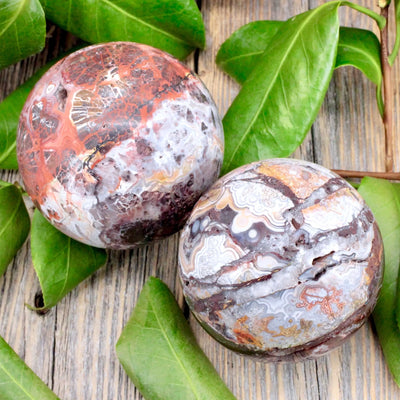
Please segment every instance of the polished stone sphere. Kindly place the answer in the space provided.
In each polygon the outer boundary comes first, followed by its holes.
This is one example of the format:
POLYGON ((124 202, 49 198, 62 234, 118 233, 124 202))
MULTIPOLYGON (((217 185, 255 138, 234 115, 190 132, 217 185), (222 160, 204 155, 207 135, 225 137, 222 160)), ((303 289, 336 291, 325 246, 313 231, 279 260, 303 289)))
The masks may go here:
POLYGON ((179 250, 180 274, 185 297, 193 313, 209 333, 231 349, 257 356, 267 361, 295 360, 315 357, 335 347, 363 324, 375 305, 382 280, 383 245, 379 231, 372 213, 356 190, 344 180, 327 169, 312 163, 290 159, 273 159, 254 163, 238 168, 216 182, 198 201, 181 234, 179 250))
POLYGON ((60 230, 75 239, 97 247, 124 249, 147 243, 177 232, 183 225, 197 199, 218 177, 223 156, 223 129, 216 107, 207 89, 197 76, 184 65, 166 53, 148 46, 127 42, 114 42, 87 47, 68 56, 51 68, 38 82, 28 98, 21 115, 17 143, 18 162, 26 190, 45 217, 60 230))

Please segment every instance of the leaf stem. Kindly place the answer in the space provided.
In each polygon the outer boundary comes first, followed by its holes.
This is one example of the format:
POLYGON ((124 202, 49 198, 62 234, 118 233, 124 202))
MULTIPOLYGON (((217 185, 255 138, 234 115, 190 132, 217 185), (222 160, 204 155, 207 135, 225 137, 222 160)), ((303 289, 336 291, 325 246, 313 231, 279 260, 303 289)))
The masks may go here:
POLYGON ((393 66, 395 60, 399 52, 400 46, 400 4, 396 1, 394 2, 395 14, 395 21, 396 19, 395 26, 395 33, 396 31, 395 37, 395 41, 393 46, 392 51, 388 58, 389 62, 390 65, 393 66))
MULTIPOLYGON (((393 99, 391 67, 388 58, 389 54, 388 45, 388 22, 381 31, 381 63, 383 78, 384 107, 383 120, 385 135, 385 168, 386 172, 393 172, 394 165, 393 160, 393 108, 394 99, 393 99)), ((381 16, 388 21, 388 6, 381 9, 381 16)))
POLYGON ((375 20, 380 30, 383 30, 386 25, 387 27, 387 21, 385 17, 381 14, 381 15, 369 9, 358 4, 353 3, 349 1, 340 1, 341 5, 347 6, 360 12, 370 17, 375 20))

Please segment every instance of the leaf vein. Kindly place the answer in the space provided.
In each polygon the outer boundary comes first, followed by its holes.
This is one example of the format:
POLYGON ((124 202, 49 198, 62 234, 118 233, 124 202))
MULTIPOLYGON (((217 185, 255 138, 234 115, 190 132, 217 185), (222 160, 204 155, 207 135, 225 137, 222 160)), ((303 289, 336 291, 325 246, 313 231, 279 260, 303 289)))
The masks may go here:
POLYGON ((18 18, 25 6, 28 2, 30 0, 24 0, 20 2, 20 5, 16 10, 14 17, 11 18, 2 31, 0 31, 0 38, 8 29, 18 18))
POLYGON ((22 196, 18 196, 18 202, 17 206, 14 209, 9 218, 0 230, 0 237, 2 236, 9 226, 13 220, 19 210, 22 201, 22 196))
POLYGON ((68 281, 70 271, 71 259, 71 238, 69 237, 67 237, 67 262, 65 276, 64 283, 59 295, 56 300, 57 301, 64 292, 65 289, 68 281))
POLYGON ((0 367, 4 372, 11 380, 13 382, 30 398, 33 400, 35 400, 35 398, 31 396, 31 394, 27 391, 25 389, 23 385, 11 374, 6 369, 1 362, 1 357, 0 359, 0 367))
POLYGON ((101 1, 105 4, 111 8, 113 8, 119 12, 127 18, 131 19, 158 32, 175 40, 183 43, 186 44, 184 40, 177 36, 173 35, 169 32, 149 23, 146 21, 134 15, 129 13, 121 7, 120 7, 108 0, 99 0, 101 1))
POLYGON ((233 56, 224 60, 221 64, 224 65, 229 64, 230 62, 238 60, 243 59, 254 56, 258 56, 262 54, 263 54, 264 51, 258 51, 254 52, 250 52, 242 54, 236 55, 238 56, 233 56))
POLYGON ((165 338, 171 350, 171 352, 176 359, 186 377, 190 387, 193 393, 196 397, 197 399, 201 399, 197 393, 196 389, 191 380, 191 378, 184 367, 184 366, 176 353, 176 352, 168 336, 159 320, 158 316, 155 310, 151 301, 149 301, 150 306, 152 309, 156 318, 157 322, 160 327, 160 330, 165 338))
POLYGON ((338 47, 345 48, 349 48, 360 54, 361 54, 367 58, 372 61, 373 65, 381 72, 381 67, 380 65, 374 57, 368 52, 363 50, 356 46, 352 46, 352 45, 347 43, 345 44, 339 42, 338 47))

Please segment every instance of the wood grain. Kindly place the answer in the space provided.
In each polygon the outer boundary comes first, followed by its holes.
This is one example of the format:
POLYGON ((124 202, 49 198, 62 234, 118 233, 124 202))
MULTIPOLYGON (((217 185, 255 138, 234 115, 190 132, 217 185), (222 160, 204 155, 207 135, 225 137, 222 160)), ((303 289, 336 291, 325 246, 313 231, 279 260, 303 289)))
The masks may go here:
MULTIPOLYGON (((46 315, 40 316, 26 307, 25 303, 31 304, 40 288, 32 266, 28 240, 0 280, 0 333, 36 373, 64 400, 109 399, 143 399, 120 367, 115 354, 115 344, 133 309, 140 291, 149 276, 159 276, 174 292, 180 304, 184 308, 181 287, 176 275, 178 234, 168 239, 133 251, 110 252, 107 265, 74 290, 46 315)), ((379 400, 400 399, 400 392, 389 373, 371 324, 366 324, 341 347, 316 360, 299 363, 267 364, 240 356, 224 348, 207 335, 193 318, 189 317, 190 323, 200 344, 224 380, 239 400, 349 399, 364 399, 379 400)), ((303 144, 295 153, 295 157, 311 160, 332 168, 382 171, 384 167, 384 143, 382 126, 375 102, 375 88, 361 73, 349 67, 335 72, 332 82, 318 118, 303 144)), ((239 85, 215 67, 215 56, 221 44, 235 30, 247 22, 260 19, 285 19, 324 2, 317 0, 235 0, 202 0, 201 5, 207 33, 207 49, 199 53, 195 63, 193 55, 187 62, 191 65, 197 65, 197 72, 210 90, 223 116, 239 90, 239 85)), ((59 51, 70 47, 77 39, 53 26, 45 51, 0 72, 0 101, 49 59, 56 56, 59 51)), ((374 27, 368 19, 349 9, 342 9, 340 21, 348 26, 374 27)), ((400 81, 400 68, 398 60, 393 69, 393 86, 397 88, 400 81)), ((398 113, 400 97, 396 88, 395 106, 395 119, 396 133, 400 127, 398 113)), ((12 181, 19 180, 18 173, 2 171, 0 179, 12 181)), ((395 168, 400 171, 398 134, 395 141, 395 168)), ((370 7, 373 2, 360 0, 356 2, 370 7)))

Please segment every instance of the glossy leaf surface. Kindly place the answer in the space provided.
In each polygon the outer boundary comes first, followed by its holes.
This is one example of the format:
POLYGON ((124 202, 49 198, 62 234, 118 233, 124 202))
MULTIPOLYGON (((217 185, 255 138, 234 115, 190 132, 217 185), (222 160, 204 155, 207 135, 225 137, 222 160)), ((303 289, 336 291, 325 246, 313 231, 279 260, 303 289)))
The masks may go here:
MULTIPOLYGON (((242 84, 247 78, 256 65, 263 52, 271 45, 270 40, 284 22, 282 21, 255 21, 243 26, 236 31, 223 43, 217 55, 216 61, 219 67, 235 79, 238 83, 242 84)), ((352 66, 362 71, 377 87, 377 93, 378 105, 382 113, 383 105, 381 90, 382 78, 382 73, 380 61, 380 44, 378 39, 374 33, 364 29, 341 27, 340 30, 335 68, 346 66, 352 66)))
POLYGON ((260 20, 251 22, 243 26, 237 30, 221 45, 216 57, 216 62, 219 67, 237 81, 242 85, 257 64, 261 56, 270 45, 270 41, 285 22, 281 21, 260 20))
POLYGON ((94 43, 113 41, 132 41, 147 44, 161 49, 182 60, 197 47, 203 48, 205 44, 205 30, 201 14, 194 0, 149 0, 145 2, 138 0, 100 0, 96 1, 84 0, 69 0, 65 1, 41 0, 46 13, 46 17, 64 29, 89 42, 94 43))
POLYGON ((0 185, 0 275, 2 275, 7 267, 10 263, 17 252, 25 241, 29 233, 30 227, 30 219, 22 197, 21 191, 14 185, 1 182, 0 185))
POLYGON ((382 73, 380 57, 380 42, 374 33, 370 31, 362 29, 341 27, 340 32, 340 36, 336 61, 336 67, 347 66, 352 66, 362 71, 366 76, 370 80, 378 87, 376 92, 378 107, 382 116, 383 114, 384 106, 382 96, 382 73))
POLYGON ((316 117, 325 95, 334 69, 339 33, 338 8, 341 2, 328 2, 315 9, 306 12, 288 20, 280 28, 248 78, 223 119, 226 147, 222 174, 251 161, 274 157, 285 157, 292 153, 304 138, 316 117))
POLYGON ((384 244, 385 266, 383 282, 377 304, 373 313, 373 318, 383 352, 388 365, 397 384, 400 385, 400 330, 396 323, 396 297, 397 283, 399 275, 400 255, 400 185, 391 183, 387 181, 366 177, 362 181, 358 190, 369 206, 374 214, 381 232, 384 244))
POLYGON ((31 238, 31 248, 33 265, 38 276, 42 290, 45 309, 53 306, 82 281, 92 274, 99 268, 105 264, 107 258, 106 253, 103 249, 94 248, 76 241, 65 235, 52 226, 42 215, 36 208, 33 216, 31 238))
POLYGON ((22 360, 6 342, 1 336, 0 338, 0 398, 3 400, 55 400, 59 399, 22 360))
POLYGON ((227 388, 208 359, 197 344, 188 324, 168 287, 158 279, 150 278, 143 288, 131 317, 124 329, 117 343, 117 355, 125 370, 146 400, 234 400, 235 398, 227 388))
POLYGON ((45 44, 46 26, 44 13, 39 0, 0 0, 0 69, 8 66, 18 61, 42 50, 45 44))
POLYGON ((354 28, 340 27, 340 36, 338 48, 338 52, 336 62, 336 67, 347 66, 353 66, 361 70, 367 77, 369 79, 378 86, 380 86, 382 79, 382 73, 380 61, 380 44, 378 39, 374 33, 370 31, 362 29, 354 28))

